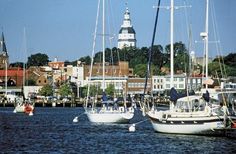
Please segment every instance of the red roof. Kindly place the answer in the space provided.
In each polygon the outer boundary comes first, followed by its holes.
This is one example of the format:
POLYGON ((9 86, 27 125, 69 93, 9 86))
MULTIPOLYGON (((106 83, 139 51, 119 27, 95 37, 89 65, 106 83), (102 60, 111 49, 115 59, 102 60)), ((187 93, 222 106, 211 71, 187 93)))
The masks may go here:
MULTIPOLYGON (((23 75, 23 70, 22 70, 16 69, 18 70, 7 70, 7 76, 15 76, 22 77, 23 75)), ((6 73, 5 70, 0 70, 0 76, 5 76, 6 73)))

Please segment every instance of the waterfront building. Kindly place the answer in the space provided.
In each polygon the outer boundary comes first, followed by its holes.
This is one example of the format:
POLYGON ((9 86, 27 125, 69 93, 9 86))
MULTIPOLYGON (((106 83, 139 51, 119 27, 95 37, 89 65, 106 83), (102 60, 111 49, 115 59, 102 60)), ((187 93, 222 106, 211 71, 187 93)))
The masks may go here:
MULTIPOLYGON (((171 87, 170 75, 166 75, 164 76, 153 76, 152 79, 152 88, 154 92, 162 92, 168 90, 169 90, 173 87, 171 87)), ((186 88, 185 84, 186 82, 186 75, 184 74, 179 74, 181 75, 177 74, 179 75, 174 75, 174 79, 173 84, 175 89, 180 90, 185 90, 186 88)))
MULTIPOLYGON (((189 90, 199 91, 202 86, 202 76, 200 75, 193 75, 189 77, 188 77, 184 74, 175 74, 174 77, 174 84, 173 84, 175 89, 178 90, 186 90, 187 86, 189 90)), ((162 93, 171 89, 172 88, 170 82, 170 75, 166 75, 164 76, 152 76, 152 88, 153 92, 162 93)))
MULTIPOLYGON (((128 80, 127 89, 127 93, 130 94, 143 94, 144 92, 145 80, 147 79, 143 78, 129 78, 128 80)), ((147 87, 146 94, 150 92, 151 92, 152 88, 151 83, 151 79, 149 79, 147 83, 147 87)))
POLYGON ((195 91, 195 92, 200 90, 202 88, 203 82, 203 77, 204 79, 203 75, 193 75, 189 77, 188 78, 188 89, 195 91))
POLYGON ((122 23, 121 28, 119 32, 118 39, 118 48, 121 49, 125 47, 136 47, 136 34, 134 29, 131 23, 130 15, 130 11, 129 13, 128 7, 126 7, 126 10, 124 14, 123 25, 122 23))
MULTIPOLYGON (((7 72, 7 85, 9 88, 12 87, 22 87, 23 83, 23 69, 19 68, 10 68, 12 69, 8 69, 7 72)), ((0 85, 4 90, 5 84, 6 74, 6 70, 0 70, 0 85)))
MULTIPOLYGON (((118 64, 114 65, 107 62, 105 64, 105 76, 120 77, 126 77, 133 76, 133 69, 131 68, 129 68, 129 63, 125 61, 119 61, 118 64)), ((95 63, 92 68, 92 75, 90 76, 102 76, 103 71, 102 67, 102 63, 95 63)), ((84 76, 87 77, 89 76, 90 72, 90 65, 84 65, 84 76)))
MULTIPOLYGON (((105 65, 105 89, 109 84, 113 84, 116 90, 121 92, 125 92, 126 90, 127 81, 129 76, 133 76, 133 69, 129 68, 129 63, 124 61, 119 61, 118 64, 114 65, 111 64, 107 62, 105 65)), ((103 74, 102 63, 95 63, 92 68, 92 72, 90 84, 95 85, 99 85, 102 89, 102 84, 101 84, 103 79, 102 76, 103 74)), ((84 85, 87 85, 89 81, 90 69, 90 65, 83 65, 84 71, 84 75, 85 81, 84 85)))
POLYGON ((48 61, 48 66, 52 68, 53 69, 59 69, 63 67, 64 67, 64 62, 62 61, 58 61, 56 57, 54 60, 55 61, 49 62, 48 61))

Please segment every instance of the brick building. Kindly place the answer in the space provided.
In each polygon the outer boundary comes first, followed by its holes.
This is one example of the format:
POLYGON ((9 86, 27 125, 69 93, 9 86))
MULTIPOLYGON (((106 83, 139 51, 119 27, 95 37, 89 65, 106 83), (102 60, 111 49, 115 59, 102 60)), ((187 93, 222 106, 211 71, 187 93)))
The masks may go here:
MULTIPOLYGON (((21 87, 23 84, 23 69, 17 68, 13 69, 11 69, 7 70, 7 80, 8 86, 12 86, 21 87)), ((6 70, 0 70, 0 86, 5 86, 6 70)))

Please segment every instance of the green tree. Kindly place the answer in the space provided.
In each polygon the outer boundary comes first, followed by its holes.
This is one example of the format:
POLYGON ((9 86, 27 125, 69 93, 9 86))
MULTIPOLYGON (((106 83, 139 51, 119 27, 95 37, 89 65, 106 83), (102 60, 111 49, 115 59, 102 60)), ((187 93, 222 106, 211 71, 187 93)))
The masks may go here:
POLYGON ((53 87, 50 85, 46 85, 44 86, 39 90, 39 94, 42 96, 52 96, 53 94, 53 87))
MULTIPOLYGON (((100 85, 90 85, 89 96, 101 95, 102 94, 102 90, 100 85)), ((86 97, 87 95, 88 90, 88 86, 86 86, 83 88, 82 95, 86 97)))
MULTIPOLYGON (((130 57, 129 61, 128 59, 130 67, 133 68, 138 64, 147 64, 147 60, 148 48, 144 48, 144 47, 140 49, 136 48, 132 48, 134 49, 130 51, 134 53, 132 53, 132 58, 130 57)), ((136 73, 135 71, 134 73, 136 73)))
POLYGON ((25 63, 21 62, 14 62, 16 63, 12 63, 11 62, 10 67, 18 67, 23 68, 23 64, 25 63))
POLYGON ((163 52, 163 47, 160 45, 154 45, 152 51, 153 49, 153 53, 152 58, 153 56, 152 60, 152 64, 153 64, 158 67, 161 68, 161 67, 163 63, 163 55, 164 57, 163 52))
POLYGON ((32 55, 29 57, 28 58, 27 65, 28 67, 33 66, 44 66, 48 64, 49 60, 48 56, 46 54, 38 53, 33 55, 32 55))
POLYGON ((236 53, 232 53, 228 54, 228 55, 224 57, 224 63, 229 66, 232 67, 236 68, 236 53))
POLYGON ((91 64, 91 60, 90 56, 84 56, 86 57, 82 57, 78 60, 82 62, 83 62, 87 65, 90 65, 91 64))
MULTIPOLYGON (((185 44, 184 44, 181 42, 178 42, 174 43, 174 68, 175 70, 173 71, 181 70, 186 71, 184 70, 188 70, 188 66, 189 60, 188 50, 186 48, 185 44)), ((165 57, 164 59, 165 63, 164 61, 166 67, 170 67, 170 44, 168 45, 166 45, 165 50, 166 52, 164 56, 165 57)))
POLYGON ((36 81, 33 79, 29 78, 29 79, 24 82, 26 82, 25 85, 30 86, 36 86, 36 81))
POLYGON ((106 94, 110 96, 113 96, 115 91, 115 87, 114 84, 109 84, 105 90, 106 94))
POLYGON ((72 90, 69 84, 67 83, 65 83, 61 85, 58 92, 60 96, 64 97, 68 97, 70 95, 71 97, 72 93, 72 90))
POLYGON ((137 65, 136 65, 134 69, 135 75, 136 75, 143 78, 144 77, 146 76, 147 64, 139 64, 137 65))

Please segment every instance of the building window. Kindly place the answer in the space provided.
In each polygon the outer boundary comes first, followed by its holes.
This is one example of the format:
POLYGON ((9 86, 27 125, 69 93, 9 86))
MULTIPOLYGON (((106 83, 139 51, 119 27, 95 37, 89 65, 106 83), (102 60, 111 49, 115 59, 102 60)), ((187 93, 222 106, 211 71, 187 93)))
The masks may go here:
POLYGON ((169 89, 170 88, 170 84, 166 84, 166 88, 169 89))
POLYGON ((179 88, 183 89, 184 88, 184 84, 179 84, 179 88))

